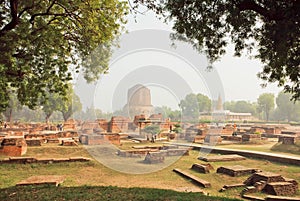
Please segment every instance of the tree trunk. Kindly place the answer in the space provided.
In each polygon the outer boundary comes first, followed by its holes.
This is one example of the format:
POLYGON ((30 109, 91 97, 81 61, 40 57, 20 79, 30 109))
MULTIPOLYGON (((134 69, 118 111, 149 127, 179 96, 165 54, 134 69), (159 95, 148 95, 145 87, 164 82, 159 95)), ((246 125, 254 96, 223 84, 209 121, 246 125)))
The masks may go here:
POLYGON ((268 123, 269 119, 269 111, 266 111, 266 120, 268 123))
POLYGON ((66 112, 67 113, 63 112, 62 112, 64 120, 65 121, 67 121, 70 117, 71 116, 70 113, 66 112))
POLYGON ((51 114, 46 114, 45 120, 48 125, 49 121, 51 114))
POLYGON ((6 117, 6 122, 9 123, 10 127, 12 127, 12 109, 10 108, 8 113, 5 114, 7 114, 6 117))

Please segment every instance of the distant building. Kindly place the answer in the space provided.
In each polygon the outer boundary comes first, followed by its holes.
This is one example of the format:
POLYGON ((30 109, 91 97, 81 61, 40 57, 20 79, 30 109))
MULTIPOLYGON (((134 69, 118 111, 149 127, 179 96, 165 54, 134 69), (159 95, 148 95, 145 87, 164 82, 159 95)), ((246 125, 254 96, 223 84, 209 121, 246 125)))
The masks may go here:
POLYGON ((199 117, 200 120, 205 120, 222 121, 247 121, 254 120, 254 118, 251 113, 238 113, 232 112, 228 110, 218 110, 208 113, 201 113, 199 117))
POLYGON ((232 112, 229 110, 224 110, 223 107, 223 102, 221 97, 219 94, 218 98, 217 102, 216 100, 215 110, 211 112, 206 112, 200 113, 200 117, 199 118, 200 120, 221 121, 245 121, 254 120, 254 118, 251 113, 240 113, 232 112))
POLYGON ((224 110, 220 111, 213 111, 212 114, 213 119, 219 120, 217 119, 228 121, 248 121, 253 119, 253 118, 251 113, 238 113, 232 112, 228 110, 224 110))

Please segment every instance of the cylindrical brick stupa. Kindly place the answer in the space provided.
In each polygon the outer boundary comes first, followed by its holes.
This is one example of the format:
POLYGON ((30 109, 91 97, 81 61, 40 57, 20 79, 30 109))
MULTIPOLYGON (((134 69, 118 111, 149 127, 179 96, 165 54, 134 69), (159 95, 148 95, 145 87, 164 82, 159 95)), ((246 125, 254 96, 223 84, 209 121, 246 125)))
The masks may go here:
POLYGON ((138 84, 129 89, 127 95, 127 103, 125 107, 127 109, 130 116, 133 117, 136 115, 144 114, 147 118, 148 117, 153 113, 153 107, 151 103, 151 94, 150 89, 140 84, 138 84))

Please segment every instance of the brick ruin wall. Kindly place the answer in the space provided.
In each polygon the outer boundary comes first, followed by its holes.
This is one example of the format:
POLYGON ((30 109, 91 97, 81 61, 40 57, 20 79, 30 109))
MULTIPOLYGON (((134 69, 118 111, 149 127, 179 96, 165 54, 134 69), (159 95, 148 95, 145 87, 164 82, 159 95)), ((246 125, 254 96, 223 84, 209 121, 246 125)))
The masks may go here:
POLYGON ((276 182, 272 183, 267 183, 264 189, 262 190, 268 194, 280 196, 290 196, 295 195, 298 189, 298 185, 292 184, 294 183, 284 182, 276 182))
POLYGON ((18 138, 6 138, 2 139, 0 150, 0 154, 1 153, 5 155, 12 156, 20 156, 24 155, 27 151, 27 145, 25 139, 21 137, 16 137, 18 138))

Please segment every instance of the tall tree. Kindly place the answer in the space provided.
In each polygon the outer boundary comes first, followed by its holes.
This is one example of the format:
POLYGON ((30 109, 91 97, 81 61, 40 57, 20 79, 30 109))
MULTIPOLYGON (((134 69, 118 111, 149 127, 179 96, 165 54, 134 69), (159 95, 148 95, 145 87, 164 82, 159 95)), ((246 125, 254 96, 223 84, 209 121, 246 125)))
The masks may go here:
POLYGON ((53 112, 62 110, 63 105, 61 103, 61 98, 59 94, 55 93, 47 93, 43 104, 42 107, 43 112, 44 110, 45 115, 45 119, 46 123, 48 123, 50 118, 53 113, 53 112))
POLYGON ((253 115, 257 114, 256 113, 256 108, 255 104, 249 102, 244 100, 240 100, 242 101, 234 101, 226 102, 225 104, 225 108, 233 112, 247 113, 251 113, 253 115))
POLYGON ((211 109, 211 100, 206 96, 202 94, 195 94, 191 93, 191 94, 186 95, 185 99, 180 101, 180 103, 179 105, 182 110, 183 116, 190 117, 194 119, 199 117, 199 112, 209 112, 211 109))
POLYGON ((23 106, 21 110, 20 110, 16 113, 15 118, 16 118, 23 122, 40 122, 44 120, 45 119, 45 115, 41 107, 37 108, 34 110, 29 109, 27 106, 23 106))
POLYGON ((162 114, 164 118, 169 118, 173 121, 181 121, 181 112, 178 110, 173 110, 169 107, 165 106, 160 106, 162 107, 155 107, 154 109, 155 113, 160 113, 162 114))
POLYGON ((260 95, 257 101, 258 105, 258 107, 259 111, 264 112, 265 116, 266 116, 266 120, 269 121, 270 112, 273 110, 275 105, 274 100, 274 94, 270 93, 265 93, 260 95))
POLYGON ((188 94, 185 98, 184 100, 181 100, 179 105, 182 111, 183 115, 183 116, 190 117, 194 119, 199 117, 199 109, 198 102, 196 94, 188 94))
POLYGON ((199 109, 200 112, 207 112, 211 111, 212 103, 212 102, 208 96, 204 95, 199 93, 198 95, 197 93, 197 97, 199 109))
POLYGON ((67 94, 67 98, 60 98, 58 104, 61 104, 61 106, 59 109, 59 111, 61 111, 65 122, 66 121, 76 112, 82 110, 82 104, 81 104, 79 96, 75 94, 73 89, 72 86, 69 86, 67 94))
POLYGON ((13 114, 17 112, 22 109, 22 107, 17 99, 17 98, 16 94, 12 93, 9 93, 9 102, 8 106, 4 112, 3 113, 4 117, 5 116, 7 122, 13 123, 12 122, 13 114))
POLYGON ((17 91, 19 102, 32 108, 41 104, 41 97, 45 96, 47 92, 51 93, 55 92, 61 95, 66 95, 66 90, 68 86, 67 82, 71 79, 71 70, 77 71, 82 67, 86 80, 92 81, 98 78, 101 73, 107 71, 109 58, 111 51, 112 42, 120 33, 122 25, 125 21, 124 17, 127 12, 127 3, 116 0, 107 0, 103 1, 95 0, 86 0, 88 1, 74 0, 65 1, 61 0, 28 0, 24 1, 16 0, 0 0, 0 50, 1 54, 0 61, 0 84, 1 90, 0 95, 0 110, 3 111, 8 105, 8 95, 9 91, 13 90, 17 91))
POLYGON ((251 56, 259 59, 264 64, 262 72, 259 73, 259 77, 267 82, 277 82, 279 86, 284 86, 285 91, 292 93, 294 99, 300 99, 300 21, 300 0, 288 0, 284 1, 274 0, 214 0, 191 0, 187 1, 181 0, 135 0, 138 2, 147 6, 158 14, 163 16, 166 20, 174 20, 173 27, 175 33, 172 38, 183 40, 193 44, 195 48, 207 54, 211 62, 218 60, 221 56, 225 54, 225 48, 229 43, 233 43, 235 47, 235 55, 239 56, 246 52, 251 56), (256 49, 259 51, 252 51, 256 49))
POLYGON ((292 95, 288 93, 284 93, 283 91, 279 93, 276 99, 276 101, 278 112, 278 116, 280 116, 282 120, 286 120, 285 119, 289 122, 292 120, 297 120, 297 118, 300 114, 300 104, 290 100, 292 95))

